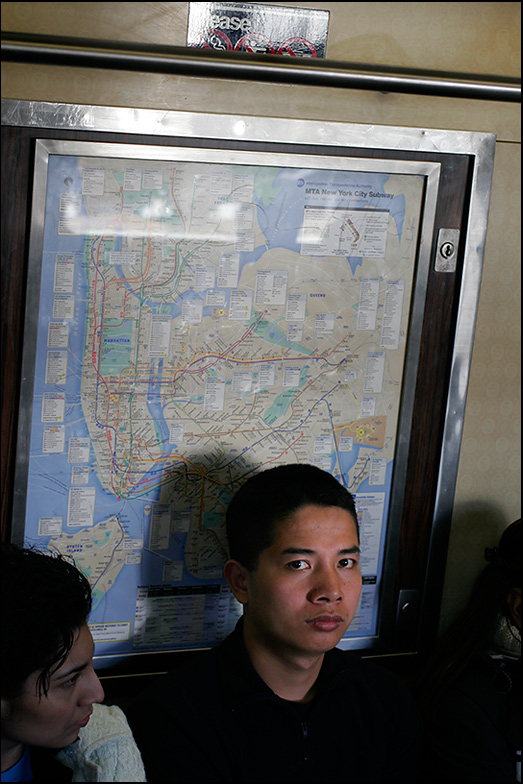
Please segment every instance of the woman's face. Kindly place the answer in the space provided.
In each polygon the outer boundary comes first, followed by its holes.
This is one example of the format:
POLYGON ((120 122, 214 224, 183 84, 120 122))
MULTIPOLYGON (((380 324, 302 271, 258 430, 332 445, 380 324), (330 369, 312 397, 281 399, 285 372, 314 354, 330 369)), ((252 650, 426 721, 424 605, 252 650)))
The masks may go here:
POLYGON ((100 682, 92 667, 92 660, 94 645, 89 628, 86 623, 77 633, 72 647, 65 661, 51 676, 48 693, 39 697, 37 681, 39 671, 34 672, 27 680, 22 696, 9 701, 2 700, 2 737, 16 743, 51 748, 63 748, 78 738, 79 730, 87 724, 93 709, 93 703, 101 702, 105 696, 100 682))

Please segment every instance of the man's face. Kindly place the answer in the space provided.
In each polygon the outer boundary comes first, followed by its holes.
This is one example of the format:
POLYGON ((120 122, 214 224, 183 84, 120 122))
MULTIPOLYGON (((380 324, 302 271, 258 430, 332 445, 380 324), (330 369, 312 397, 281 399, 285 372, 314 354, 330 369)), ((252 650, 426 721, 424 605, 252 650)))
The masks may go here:
POLYGON ((22 696, 6 703, 2 699, 2 735, 13 741, 26 744, 51 748, 60 748, 68 745, 78 737, 80 728, 86 725, 92 712, 93 703, 102 701, 104 697, 103 689, 92 667, 93 641, 87 623, 79 631, 64 663, 51 676, 48 693, 39 697, 37 690, 37 682, 38 672, 33 673, 27 680, 22 696))
POLYGON ((361 576, 356 522, 347 511, 337 507, 311 506, 304 506, 280 525, 272 545, 261 553, 256 570, 247 573, 244 612, 245 633, 249 638, 278 656, 320 654, 335 647, 347 629, 354 615, 361 590, 361 576))

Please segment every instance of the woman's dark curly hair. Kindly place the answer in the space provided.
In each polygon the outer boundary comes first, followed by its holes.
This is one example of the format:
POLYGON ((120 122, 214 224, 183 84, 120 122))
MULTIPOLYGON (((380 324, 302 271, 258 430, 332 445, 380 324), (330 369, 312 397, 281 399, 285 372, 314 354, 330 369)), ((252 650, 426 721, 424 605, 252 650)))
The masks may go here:
POLYGON ((74 642, 77 632, 86 622, 91 610, 92 599, 90 586, 87 579, 71 560, 57 552, 51 554, 9 544, 2 544, 1 569, 1 587, 2 624, 1 635, 2 663, 2 698, 9 700, 22 696, 27 678, 33 673, 38 671, 37 690, 39 698, 48 692, 51 675, 63 664, 74 642))

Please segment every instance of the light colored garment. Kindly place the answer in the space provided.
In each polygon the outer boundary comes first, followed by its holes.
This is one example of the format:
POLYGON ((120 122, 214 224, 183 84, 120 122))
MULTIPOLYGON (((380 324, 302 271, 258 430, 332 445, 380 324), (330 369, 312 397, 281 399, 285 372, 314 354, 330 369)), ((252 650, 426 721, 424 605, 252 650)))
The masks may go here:
POLYGON ((78 740, 59 752, 56 759, 73 770, 72 782, 146 782, 145 772, 141 757, 124 713, 119 707, 93 704, 93 714, 87 726, 81 729, 78 740))

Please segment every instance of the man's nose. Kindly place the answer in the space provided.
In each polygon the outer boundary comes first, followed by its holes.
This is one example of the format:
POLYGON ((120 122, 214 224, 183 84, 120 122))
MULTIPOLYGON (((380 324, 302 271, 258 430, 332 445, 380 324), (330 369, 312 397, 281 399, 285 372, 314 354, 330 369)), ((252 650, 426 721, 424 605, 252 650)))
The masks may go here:
POLYGON ((314 584, 309 593, 309 600, 315 602, 330 602, 341 601, 343 597, 341 581, 341 578, 336 569, 326 568, 322 568, 317 574, 314 584))

